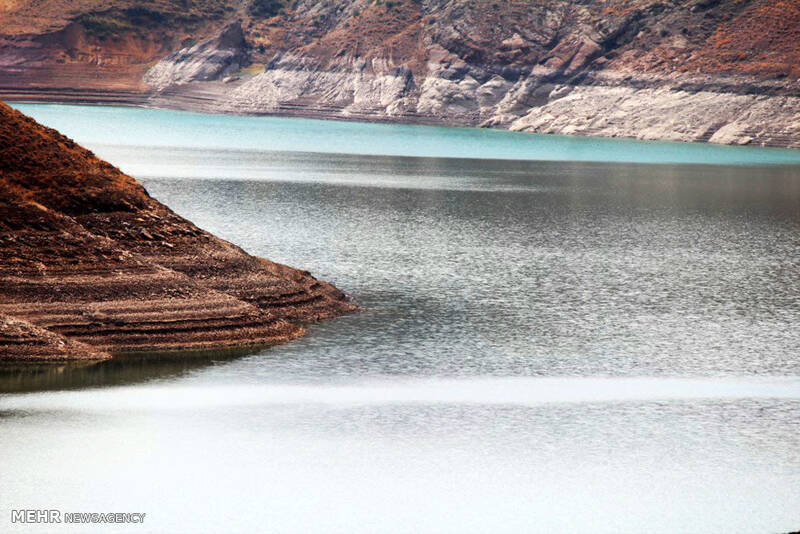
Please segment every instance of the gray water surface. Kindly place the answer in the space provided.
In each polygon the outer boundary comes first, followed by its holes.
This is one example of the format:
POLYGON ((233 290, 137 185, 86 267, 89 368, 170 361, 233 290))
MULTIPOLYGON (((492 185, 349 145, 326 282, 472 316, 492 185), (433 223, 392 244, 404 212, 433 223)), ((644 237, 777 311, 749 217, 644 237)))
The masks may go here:
MULTIPOLYGON (((8 522, 10 508, 147 512, 145 524, 116 528, 128 532, 666 532, 729 533, 785 532, 800 528, 800 170, 791 166, 512 161, 222 149, 144 145, 137 143, 91 144, 91 149, 141 179, 151 194, 197 224, 261 256, 309 270, 351 294, 364 312, 313 326, 309 336, 291 344, 245 353, 16 371, 0 374, 0 443, 0 531, 37 532, 8 522)), ((333 126, 338 142, 346 146, 349 139, 333 126)))

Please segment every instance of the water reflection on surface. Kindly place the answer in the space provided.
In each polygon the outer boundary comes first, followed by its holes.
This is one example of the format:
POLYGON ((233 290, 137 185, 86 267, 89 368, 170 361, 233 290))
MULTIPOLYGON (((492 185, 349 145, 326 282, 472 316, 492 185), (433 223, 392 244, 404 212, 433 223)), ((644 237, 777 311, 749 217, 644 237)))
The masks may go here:
POLYGON ((192 371, 223 363, 232 359, 264 351, 264 348, 244 348, 240 349, 185 352, 119 354, 110 360, 102 361, 50 363, 8 363, 0 364, 0 393, 16 393, 52 390, 64 390, 127 385, 151 381, 156 379, 165 380, 178 377, 192 371))
MULTIPOLYGON (((799 375, 800 278, 797 250, 800 231, 800 181, 797 169, 785 167, 746 167, 436 160, 422 173, 419 162, 405 158, 312 155, 289 155, 298 172, 264 166, 265 178, 241 180, 143 180, 152 193, 198 223, 260 255, 307 268, 351 293, 366 312, 315 328, 311 337, 278 349, 266 364, 253 369, 253 361, 232 363, 276 380, 310 380, 369 375, 685 375, 799 375)), ((238 155, 221 156, 232 169, 238 155)))
MULTIPOLYGON (((137 532, 355 532, 774 533, 800 527, 800 243, 800 168, 787 166, 659 165, 579 162, 529 162, 268 152, 255 145, 290 126, 295 136, 309 124, 211 119, 201 128, 195 115, 167 130, 184 115, 153 112, 167 137, 190 128, 204 149, 100 145, 91 147, 143 180, 150 193, 196 223, 260 256, 308 269, 353 295, 364 312, 311 326, 309 335, 295 342, 238 355, 118 360, 93 365, 19 369, 0 375, 0 501, 0 525, 8 525, 6 508, 147 511, 148 519, 137 532), (224 150, 253 126, 252 150, 224 150)), ((75 132, 102 132, 95 118, 139 120, 116 109, 89 112, 75 132)), ((587 156, 599 149, 574 138, 558 152, 587 156)), ((456 140, 484 134, 452 132, 430 153, 449 152, 456 140)), ((333 124, 329 142, 350 150, 346 129, 333 124)), ((735 148, 713 152, 722 164, 735 148)), ((669 145, 661 155, 680 156, 680 147, 669 145)), ((691 160, 702 159, 702 147, 691 146, 691 160)), ((364 144, 377 129, 358 130, 364 144)), ((11 531, 32 532, 30 526, 10 525, 11 531)), ((610 150, 640 144, 602 144, 610 150)))

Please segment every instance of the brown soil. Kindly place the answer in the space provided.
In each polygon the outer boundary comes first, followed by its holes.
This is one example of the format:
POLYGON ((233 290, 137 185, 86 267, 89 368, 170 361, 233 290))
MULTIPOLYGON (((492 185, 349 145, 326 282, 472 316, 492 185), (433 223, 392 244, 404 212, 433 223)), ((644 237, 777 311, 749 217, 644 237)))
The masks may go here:
POLYGON ((43 328, 38 327, 30 323, 0 314, 0 361, 56 362, 71 360, 101 360, 111 358, 109 354, 88 345, 70 339, 43 328))
POLYGON ((342 292, 304 272, 245 254, 243 250, 202 230, 153 199, 138 182, 65 137, 0 103, 0 312, 14 325, 29 323, 46 331, 28 327, 25 340, 38 338, 47 350, 24 350, 18 340, 18 327, 3 326, 0 332, 0 359, 36 359, 38 354, 96 355, 104 351, 146 351, 191 349, 273 343, 296 338, 304 333, 301 323, 333 317, 355 309, 342 292), (93 348, 47 352, 63 338, 82 343, 93 348))

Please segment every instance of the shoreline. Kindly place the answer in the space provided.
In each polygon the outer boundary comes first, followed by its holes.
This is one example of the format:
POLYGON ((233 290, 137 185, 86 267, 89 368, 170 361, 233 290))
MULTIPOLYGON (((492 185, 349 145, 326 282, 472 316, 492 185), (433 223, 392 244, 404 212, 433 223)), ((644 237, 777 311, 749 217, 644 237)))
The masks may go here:
POLYGON ((799 149, 793 139, 783 139, 781 143, 771 140, 762 143, 720 142, 711 142, 710 138, 696 139, 683 139, 666 136, 657 137, 629 135, 605 135, 595 132, 576 132, 572 133, 517 130, 499 125, 471 124, 456 120, 447 120, 441 117, 415 114, 390 115, 377 113, 343 113, 341 108, 320 108, 311 106, 281 105, 278 110, 257 112, 223 109, 214 98, 198 96, 190 86, 183 90, 159 93, 149 92, 59 88, 38 88, 24 89, 0 87, 0 100, 16 104, 49 104, 103 106, 116 106, 234 116, 292 118, 368 123, 496 130, 518 133, 537 133, 541 135, 558 135, 571 137, 701 144, 719 146, 737 146, 761 148, 799 149))

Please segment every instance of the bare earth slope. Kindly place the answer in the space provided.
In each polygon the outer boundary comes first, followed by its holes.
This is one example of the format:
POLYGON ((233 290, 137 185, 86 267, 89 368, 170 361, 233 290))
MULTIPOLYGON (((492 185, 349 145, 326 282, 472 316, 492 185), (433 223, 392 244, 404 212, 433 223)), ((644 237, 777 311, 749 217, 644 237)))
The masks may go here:
POLYGON ((345 0, 334 2, 315 0, 79 0, 14 0, 0 4, 0 94, 19 99, 99 102, 111 101, 222 112, 256 113, 497 127, 524 131, 800 147, 800 0, 345 0))
POLYGON ((65 137, 0 103, 0 359, 52 359, 108 357, 105 351, 127 351, 189 349, 281 342, 300 336, 304 332, 299 323, 332 317, 354 309, 342 292, 304 272, 245 254, 243 250, 202 230, 150 197, 139 183, 65 137))

